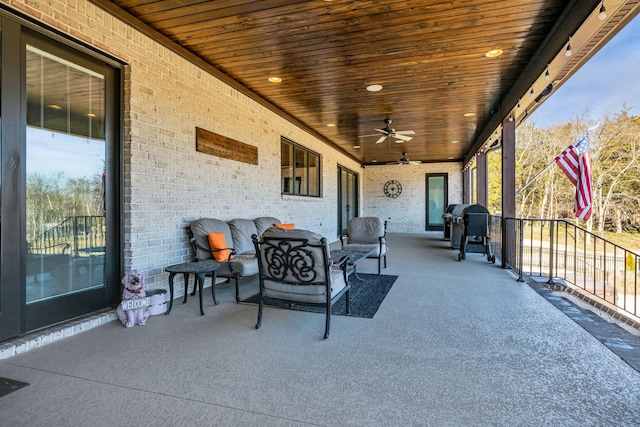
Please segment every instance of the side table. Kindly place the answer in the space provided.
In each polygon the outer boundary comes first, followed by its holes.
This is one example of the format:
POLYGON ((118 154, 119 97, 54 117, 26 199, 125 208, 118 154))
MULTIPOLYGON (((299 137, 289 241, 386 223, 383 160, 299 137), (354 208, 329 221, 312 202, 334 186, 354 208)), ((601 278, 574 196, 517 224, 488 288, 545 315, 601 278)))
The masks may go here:
POLYGON ((174 278, 176 274, 184 274, 184 296, 183 305, 187 300, 187 294, 189 275, 194 273, 195 277, 194 289, 198 285, 199 293, 200 313, 204 316, 203 303, 203 298, 202 294, 204 281, 207 274, 211 274, 212 278, 212 295, 215 306, 218 304, 215 294, 216 273, 220 266, 216 261, 209 260, 203 261, 190 261, 166 267, 165 271, 169 273, 169 283, 170 293, 169 306, 166 315, 170 313, 172 308, 174 293, 174 278))
POLYGON ((363 280, 357 273, 357 264, 368 257, 372 251, 362 250, 346 250, 336 249, 330 251, 330 255, 333 260, 338 260, 344 256, 348 256, 349 258, 347 265, 353 267, 352 271, 355 277, 356 278, 361 281, 363 280))

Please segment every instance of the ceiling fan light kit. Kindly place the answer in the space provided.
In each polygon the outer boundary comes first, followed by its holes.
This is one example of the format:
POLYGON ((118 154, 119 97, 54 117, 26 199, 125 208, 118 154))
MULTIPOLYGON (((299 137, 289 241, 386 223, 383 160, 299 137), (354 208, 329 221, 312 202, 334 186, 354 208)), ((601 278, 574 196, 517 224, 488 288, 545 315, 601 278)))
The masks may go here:
MULTIPOLYGON (((375 131, 380 132, 381 134, 375 144, 379 144, 390 138, 394 138, 396 143, 401 143, 413 140, 413 138, 407 135, 413 135, 416 133, 412 130, 398 131, 389 127, 393 120, 387 118, 385 121, 385 127, 380 129, 376 128, 375 131)), ((376 134, 371 135, 363 135, 359 137, 379 136, 376 134)))
POLYGON ((402 158, 398 161, 386 163, 389 165, 418 165, 423 163, 420 161, 413 161, 409 160, 408 155, 406 152, 401 153, 403 154, 402 158))

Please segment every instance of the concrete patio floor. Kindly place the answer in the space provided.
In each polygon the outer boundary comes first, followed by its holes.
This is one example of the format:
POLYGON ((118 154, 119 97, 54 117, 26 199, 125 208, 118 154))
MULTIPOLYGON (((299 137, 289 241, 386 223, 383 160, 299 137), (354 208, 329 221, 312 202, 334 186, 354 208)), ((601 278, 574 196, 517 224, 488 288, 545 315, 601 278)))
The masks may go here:
MULTIPOLYGON (((469 254, 462 263, 439 234, 389 234, 388 268, 382 272, 399 276, 373 320, 332 315, 331 338, 323 340, 324 315, 266 307, 261 330, 254 330, 258 307, 235 303, 232 285, 220 285, 217 293, 220 304, 214 307, 209 289, 205 290, 205 316, 200 317, 197 297, 190 297, 185 306, 177 299, 169 316, 151 316, 146 326, 126 329, 117 320, 28 352, 0 361, 0 376, 26 382, 30 385, 0 398, 0 426, 143 426, 147 425, 294 426, 401 426, 640 426, 640 374, 525 283, 517 282, 512 274, 478 254, 469 254)), ((375 273, 376 260, 366 260, 358 266, 358 272, 375 273)), ((242 293, 251 293, 258 287, 255 280, 243 281, 242 293)))

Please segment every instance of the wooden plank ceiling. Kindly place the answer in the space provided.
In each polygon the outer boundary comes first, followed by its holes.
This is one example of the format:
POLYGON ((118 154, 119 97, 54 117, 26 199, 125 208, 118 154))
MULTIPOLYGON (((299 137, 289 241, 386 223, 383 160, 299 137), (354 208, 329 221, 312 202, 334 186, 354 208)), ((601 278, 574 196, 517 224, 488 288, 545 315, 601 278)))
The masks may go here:
POLYGON ((505 0, 500 2, 485 0, 362 0, 267 0, 253 1, 231 0, 110 0, 113 4, 213 66, 220 71, 343 150, 363 164, 382 164, 398 160, 405 151, 410 159, 426 162, 461 161, 474 144, 501 101, 512 88, 563 14, 569 0, 505 0), (398 143, 395 137, 377 143, 386 119, 392 119, 390 128, 399 131, 413 130, 412 140, 398 143), (500 48, 505 52, 497 58, 486 57, 485 52, 500 48), (368 92, 365 87, 376 84, 384 87, 379 92, 368 92), (268 77, 281 77, 282 83, 270 83, 268 77))

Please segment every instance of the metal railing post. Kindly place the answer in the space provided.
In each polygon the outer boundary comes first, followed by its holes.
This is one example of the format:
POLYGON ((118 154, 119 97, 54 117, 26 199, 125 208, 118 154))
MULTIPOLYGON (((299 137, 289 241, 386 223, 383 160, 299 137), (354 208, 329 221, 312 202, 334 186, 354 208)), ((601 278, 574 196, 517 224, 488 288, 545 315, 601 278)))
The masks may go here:
POLYGON ((501 262, 502 268, 506 269, 509 261, 507 258, 508 244, 507 220, 503 215, 501 218, 501 245, 502 243, 501 252, 501 262))
POLYGON ((554 275, 554 239, 555 221, 551 219, 550 224, 550 229, 549 252, 549 278, 546 284, 555 284, 553 279, 554 275))
POLYGON ((518 269, 519 275, 517 281, 520 282, 524 282, 523 276, 522 271, 523 273, 523 241, 524 243, 523 234, 523 220, 519 218, 519 240, 518 269))

